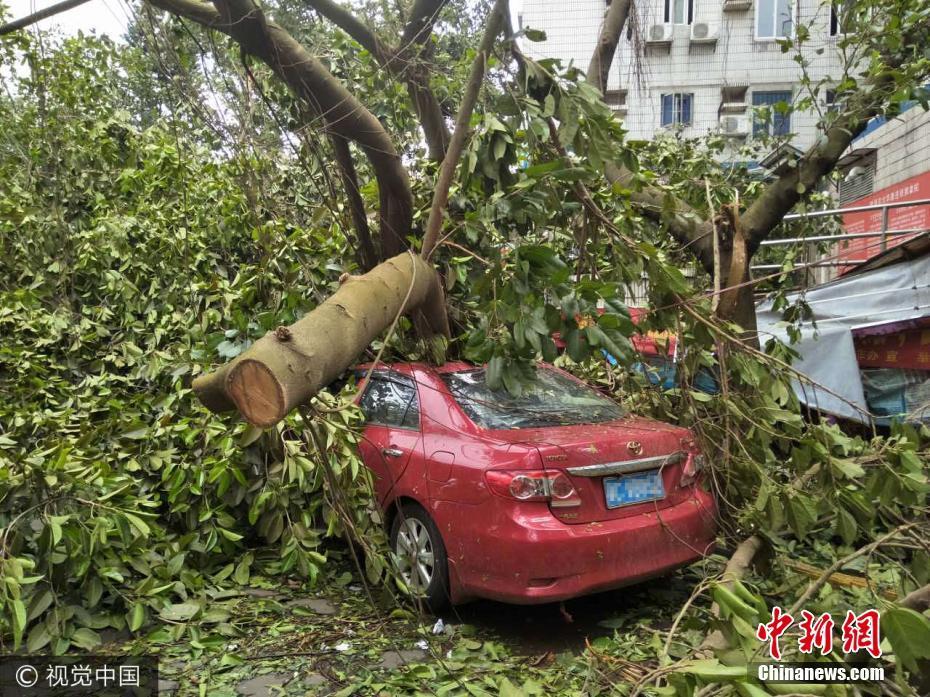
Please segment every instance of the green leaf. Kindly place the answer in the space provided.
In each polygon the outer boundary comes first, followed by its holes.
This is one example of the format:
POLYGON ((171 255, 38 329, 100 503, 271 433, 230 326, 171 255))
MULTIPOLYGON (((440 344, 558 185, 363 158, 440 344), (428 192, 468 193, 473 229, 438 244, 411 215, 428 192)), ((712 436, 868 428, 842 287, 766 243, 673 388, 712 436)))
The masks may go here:
POLYGON ((28 652, 33 653, 37 652, 51 642, 52 637, 45 622, 40 622, 34 626, 27 637, 26 646, 28 652))
POLYGON ((81 627, 73 632, 70 639, 73 644, 88 651, 93 649, 101 643, 101 639, 98 633, 86 627, 81 627))
POLYGON ((201 610, 200 605, 193 603, 179 603, 170 605, 162 609, 159 615, 163 620, 175 622, 181 622, 189 620, 195 616, 201 610))
POLYGON ((127 624, 130 631, 135 632, 141 627, 145 619, 145 606, 141 603, 135 603, 130 611, 127 615, 127 624))
POLYGON ((228 540, 236 542, 243 539, 243 535, 234 532, 226 529, 218 527, 217 529, 222 536, 228 540))
POLYGON ((14 640, 14 650, 18 650, 21 643, 22 637, 26 626, 27 618, 27 614, 25 606, 21 599, 17 598, 8 601, 13 609, 12 618, 12 625, 14 640))
POLYGON ((507 678, 503 678, 499 687, 499 697, 526 697, 525 693, 519 688, 512 684, 507 678))
POLYGON ((55 598, 55 594, 48 588, 36 593, 31 600, 27 617, 27 622, 31 622, 44 613, 53 602, 55 598))
POLYGON ((855 461, 848 459, 835 458, 831 460, 831 465, 836 472, 841 476, 851 479, 856 479, 865 475, 865 471, 863 467, 855 461))
POLYGON ((257 441, 264 431, 262 428, 249 424, 240 436, 238 443, 239 447, 243 448, 247 447, 257 441))
POLYGON ((901 607, 894 607, 883 613, 881 620, 881 631, 888 639, 900 664, 915 674, 918 670, 918 659, 930 659, 930 619, 910 609, 901 607))
POLYGON ((843 540, 845 544, 850 545, 855 541, 858 533, 858 525, 855 518, 844 508, 839 507, 836 511, 837 516, 836 521, 837 532, 843 540))
POLYGON ((129 512, 123 511, 123 515, 130 523, 143 537, 147 537, 150 535, 151 531, 150 527, 138 516, 129 512))
POLYGON ((747 673, 747 669, 745 665, 735 665, 729 666, 721 663, 715 659, 705 659, 683 663, 676 671, 694 675, 706 680, 722 681, 729 681, 735 678, 745 678, 747 673))
POLYGON ((502 382, 502 376, 504 364, 504 358, 496 355, 490 359, 487 366, 486 373, 486 379, 489 388, 493 390, 500 389, 502 382))

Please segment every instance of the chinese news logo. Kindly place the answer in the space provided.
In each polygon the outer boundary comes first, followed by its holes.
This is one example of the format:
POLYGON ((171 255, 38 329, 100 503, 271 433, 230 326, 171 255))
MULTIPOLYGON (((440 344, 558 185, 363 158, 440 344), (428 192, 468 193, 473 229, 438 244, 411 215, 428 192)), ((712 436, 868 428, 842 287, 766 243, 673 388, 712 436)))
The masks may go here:
MULTIPOLYGON (((879 613, 873 608, 858 614, 848 610, 841 626, 842 653, 848 654, 865 651, 874 658, 881 657, 879 613)), ((833 652, 835 623, 829 612, 817 616, 806 610, 802 610, 800 620, 797 624, 801 634, 797 640, 799 653, 812 654, 817 650, 823 657, 833 652)), ((772 611, 772 616, 770 622, 758 624, 756 636, 761 642, 768 642, 768 652, 773 659, 781 660, 782 652, 779 640, 795 623, 795 618, 776 605, 772 611)))

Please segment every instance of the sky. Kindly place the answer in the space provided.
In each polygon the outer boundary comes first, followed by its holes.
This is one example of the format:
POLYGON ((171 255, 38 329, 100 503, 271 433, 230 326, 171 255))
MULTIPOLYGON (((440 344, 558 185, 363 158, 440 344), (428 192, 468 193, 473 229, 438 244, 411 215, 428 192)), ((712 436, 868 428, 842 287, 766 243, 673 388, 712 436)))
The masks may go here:
MULTIPOLYGON (((77 34, 79 30, 87 33, 94 31, 107 35, 116 40, 124 33, 128 20, 130 9, 125 0, 91 0, 86 4, 52 17, 37 24, 44 29, 57 28, 67 35, 77 34)), ((17 19, 54 4, 59 0, 3 0, 11 7, 10 18, 17 19)), ((511 13, 516 16, 523 4, 522 0, 511 0, 511 13)))
MULTIPOLYGON (((42 21, 37 25, 44 29, 58 28, 67 35, 73 35, 81 31, 88 33, 92 31, 108 35, 117 40, 124 32, 129 18, 130 10, 124 0, 92 0, 86 4, 42 21)), ((10 8, 9 19, 17 19, 54 4, 59 0, 3 0, 10 8)))

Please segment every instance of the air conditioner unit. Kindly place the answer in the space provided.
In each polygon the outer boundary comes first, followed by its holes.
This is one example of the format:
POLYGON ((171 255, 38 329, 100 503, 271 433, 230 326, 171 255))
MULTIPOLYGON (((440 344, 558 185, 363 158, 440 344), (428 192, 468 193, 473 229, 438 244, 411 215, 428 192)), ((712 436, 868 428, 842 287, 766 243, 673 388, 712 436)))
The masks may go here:
POLYGON ((736 12, 748 10, 752 7, 752 0, 724 0, 722 8, 724 12, 736 12))
POLYGON ((748 117, 742 116, 725 116, 720 119, 719 125, 721 132, 725 135, 735 137, 748 136, 750 126, 748 117))
POLYGON ((662 43, 671 43, 673 36, 673 24, 655 24, 650 26, 647 37, 647 43, 661 44, 662 43))
POLYGON ((723 113, 734 114, 732 113, 743 114, 747 110, 748 106, 744 100, 739 102, 723 102, 720 107, 720 111, 723 113))
POLYGON ((690 37, 692 43, 707 43, 716 42, 717 38, 717 27, 707 22, 694 22, 691 26, 691 32, 690 37))

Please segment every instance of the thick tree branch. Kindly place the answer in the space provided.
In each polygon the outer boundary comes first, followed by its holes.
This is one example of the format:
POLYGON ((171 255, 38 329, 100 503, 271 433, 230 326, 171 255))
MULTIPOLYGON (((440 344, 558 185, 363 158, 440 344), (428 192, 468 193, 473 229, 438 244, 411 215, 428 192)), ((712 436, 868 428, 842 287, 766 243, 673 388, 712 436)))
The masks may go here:
POLYGON ((373 55, 380 65, 392 75, 404 80, 413 106, 424 132, 430 159, 439 163, 444 156, 450 137, 440 105, 429 85, 429 68, 422 62, 425 55, 424 47, 429 39, 436 17, 448 0, 418 0, 412 9, 398 47, 392 47, 384 43, 373 30, 343 6, 332 0, 304 0, 308 5, 342 29, 373 55))
POLYGON ((457 115, 455 127, 449 147, 442 162, 424 237, 421 254, 425 258, 429 258, 437 243, 452 181, 469 131, 471 118, 485 74, 488 58, 493 48, 494 41, 504 26, 504 16, 509 10, 508 0, 496 0, 488 18, 481 42, 472 66, 465 92, 457 115))
POLYGON ((707 271, 712 274, 714 266, 713 247, 713 227, 711 221, 704 219, 700 213, 686 202, 657 187, 649 186, 636 187, 633 183, 633 174, 627 169, 608 162, 605 167, 606 178, 615 187, 628 190, 630 199, 645 216, 657 223, 665 225, 670 233, 682 247, 695 255, 707 271))
POLYGON ((432 33, 435 21, 449 0, 416 0, 410 12, 401 40, 400 50, 404 49, 415 44, 423 46, 432 33))
POLYGON ((385 65, 391 58, 394 51, 383 43, 377 36, 374 31, 347 9, 332 0, 305 0, 308 5, 344 31, 374 56, 379 63, 385 65))
POLYGON ((294 408, 308 400, 342 373, 370 343, 401 314, 415 312, 421 315, 419 320, 440 334, 446 329, 444 313, 441 317, 430 315, 439 278, 433 267, 411 252, 406 252, 380 264, 363 276, 344 276, 339 290, 309 313, 292 325, 269 332, 230 362, 210 373, 196 378, 191 386, 203 405, 216 412, 236 409, 252 424, 266 428, 276 423, 294 408))
POLYGON ((750 255, 754 254, 761 243, 803 197, 815 189, 823 177, 831 172, 854 138, 865 129, 870 119, 881 113, 888 95, 887 78, 877 84, 859 99, 851 99, 851 107, 841 114, 823 136, 805 152, 796 166, 768 185, 742 216, 742 222, 748 242, 750 255))
POLYGON ((86 3, 90 0, 65 0, 21 18, 0 26, 0 36, 6 35, 25 28, 43 20, 74 8, 86 3))
POLYGON ((412 196, 407 173, 388 133, 377 119, 323 65, 281 27, 266 19, 262 11, 250 0, 216 0, 216 9, 196 0, 149 0, 153 5, 223 32, 237 41, 245 52, 265 62, 278 77, 322 119, 328 131, 357 143, 369 159, 379 184, 382 257, 393 256, 406 248, 406 236, 410 230, 412 218, 412 196))
POLYGON ((930 609, 930 585, 927 585, 912 592, 903 598, 899 604, 904 607, 922 613, 930 609))
MULTIPOLYGON (((656 187, 633 187, 633 173, 626 168, 614 163, 606 163, 605 172, 608 181, 615 187, 628 190, 631 201, 649 218, 667 227, 671 235, 684 247, 695 254, 709 273, 713 273, 713 246, 712 225, 687 203, 656 187)), ((625 25, 629 18, 633 0, 613 0, 605 14, 594 53, 591 58, 585 80, 605 93, 608 75, 625 25)))
POLYGON ((416 0, 412 9, 403 33, 398 53, 410 97, 421 124, 431 160, 438 163, 443 160, 451 138, 440 103, 430 87, 430 71, 427 58, 431 51, 428 44, 436 19, 449 0, 416 0))
MULTIPOLYGON (((720 585, 728 589, 732 588, 734 582, 739 581, 746 576, 755 557, 763 547, 763 539, 757 535, 753 535, 742 541, 728 561, 720 580, 720 585)), ((698 649, 698 653, 702 654, 727 648, 727 641, 723 633, 719 630, 714 630, 705 637, 698 649)), ((719 605, 715 601, 711 608, 711 614, 715 617, 719 617, 720 613, 719 605)))
POLYGON ((613 0, 606 11, 604 20, 595 50, 588 67, 587 80, 603 92, 606 92, 610 68, 612 64, 623 28, 627 21, 633 0, 613 0))
POLYGON ((356 234, 358 262, 363 271, 370 271, 378 262, 378 257, 371 238, 364 202, 360 194, 357 175, 348 141, 339 135, 332 135, 330 139, 333 147, 334 156, 340 172, 340 176, 348 201, 349 208, 356 234))
POLYGON ((211 4, 197 0, 150 0, 150 4, 171 13, 191 20, 208 28, 221 30, 221 17, 218 11, 211 4))

